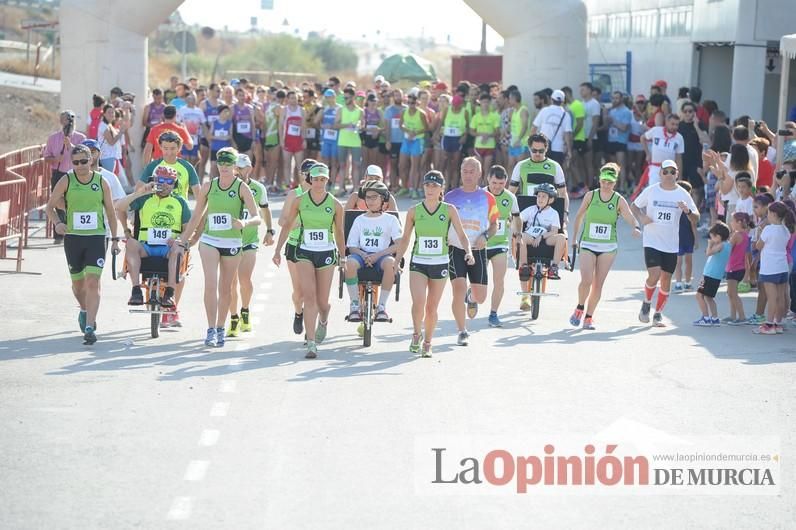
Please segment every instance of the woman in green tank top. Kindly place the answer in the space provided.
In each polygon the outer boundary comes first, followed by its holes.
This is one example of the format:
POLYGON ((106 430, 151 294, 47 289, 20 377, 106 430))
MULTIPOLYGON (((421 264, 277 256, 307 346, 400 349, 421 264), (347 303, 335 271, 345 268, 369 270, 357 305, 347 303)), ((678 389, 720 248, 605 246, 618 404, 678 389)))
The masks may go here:
POLYGON ((618 242, 616 230, 618 217, 621 215, 627 223, 634 227, 633 237, 640 237, 641 233, 638 221, 634 217, 626 200, 613 190, 621 169, 616 163, 610 163, 603 165, 599 178, 601 188, 588 192, 585 196, 576 217, 574 228, 575 239, 572 244, 574 248, 580 244, 581 251, 580 262, 581 280, 578 289, 578 303, 570 319, 570 323, 575 327, 579 326, 583 317, 583 329, 594 329, 593 315, 601 296, 602 288, 616 256, 618 242), (582 226, 583 232, 578 243, 578 236, 582 226))
POLYGON ((452 226, 464 246, 466 262, 471 265, 475 262, 457 210, 453 205, 443 202, 442 197, 445 182, 442 174, 438 171, 430 171, 423 178, 424 200, 408 210, 405 223, 404 234, 396 255, 396 262, 400 262, 412 242, 414 233, 414 241, 410 265, 410 289, 412 297, 412 315, 414 331, 409 351, 413 353, 421 353, 422 357, 431 357, 431 342, 438 319, 438 306, 448 278, 448 232, 452 226))
MULTIPOLYGON (((316 164, 309 170, 309 174, 306 178, 310 185, 309 190, 292 202, 285 216, 285 226, 289 226, 298 220, 302 225, 296 253, 296 271, 302 282, 301 291, 304 305, 303 312, 303 320, 307 341, 307 358, 317 358, 317 344, 322 343, 326 336, 330 309, 329 296, 336 265, 343 270, 345 266, 345 241, 343 233, 344 215, 343 206, 326 190, 329 179, 329 170, 325 164, 316 164)), ((282 263, 280 252, 289 235, 284 229, 280 234, 272 261, 278 266, 282 263)))
POLYGON ((204 273, 204 302, 208 326, 205 342, 207 346, 222 347, 225 343, 225 332, 224 327, 230 305, 232 280, 240 262, 242 242, 242 232, 245 227, 259 225, 261 221, 258 209, 250 189, 235 175, 234 168, 238 155, 234 148, 222 148, 217 155, 219 176, 202 185, 191 219, 181 236, 182 246, 187 248, 188 241, 200 224, 204 224, 199 250, 204 273), (249 211, 248 219, 244 220, 244 207, 249 211))

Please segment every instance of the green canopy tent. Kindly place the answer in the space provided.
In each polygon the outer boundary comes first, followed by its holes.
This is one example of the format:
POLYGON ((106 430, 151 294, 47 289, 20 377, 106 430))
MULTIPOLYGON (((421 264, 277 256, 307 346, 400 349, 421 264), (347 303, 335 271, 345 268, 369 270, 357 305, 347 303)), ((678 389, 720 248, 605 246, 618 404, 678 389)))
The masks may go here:
POLYGON ((402 80, 416 81, 433 80, 437 78, 433 64, 419 56, 411 54, 403 55, 397 54, 386 58, 378 68, 374 75, 382 75, 388 81, 392 83, 402 80))

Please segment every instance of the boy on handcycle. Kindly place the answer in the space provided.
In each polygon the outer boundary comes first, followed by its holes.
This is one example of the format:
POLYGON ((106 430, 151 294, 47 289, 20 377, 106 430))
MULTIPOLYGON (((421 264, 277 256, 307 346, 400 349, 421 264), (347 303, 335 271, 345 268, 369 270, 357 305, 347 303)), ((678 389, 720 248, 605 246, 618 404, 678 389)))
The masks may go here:
POLYGON ((135 236, 127 239, 125 258, 133 288, 128 304, 135 306, 144 304, 143 294, 140 283, 141 258, 152 257, 168 259, 168 271, 167 284, 161 303, 164 308, 175 308, 175 298, 177 257, 184 253, 177 239, 191 218, 191 211, 185 199, 173 193, 178 176, 175 170, 161 165, 156 170, 153 180, 145 184, 138 190, 117 202, 116 207, 117 211, 126 215, 128 209, 136 213, 135 236))
POLYGON ((548 271, 548 279, 560 279, 558 274, 559 264, 563 260, 566 250, 566 236, 559 232, 561 225, 559 214, 553 207, 557 194, 555 187, 548 183, 542 183, 535 188, 536 204, 525 209, 519 214, 525 228, 521 238, 522 243, 519 250, 519 273, 521 281, 527 281, 530 277, 530 269, 528 263, 528 245, 535 248, 547 246, 554 248, 552 261, 548 271))
POLYGON ((348 321, 357 322, 362 320, 359 296, 358 271, 363 267, 371 267, 382 272, 381 289, 374 320, 379 322, 390 321, 386 309, 386 304, 395 280, 396 264, 394 255, 402 236, 402 228, 398 219, 394 215, 383 213, 383 209, 390 196, 387 186, 379 181, 365 181, 360 189, 359 194, 366 203, 367 211, 355 219, 348 235, 347 242, 350 258, 346 263, 346 276, 345 283, 351 299, 350 311, 348 321))

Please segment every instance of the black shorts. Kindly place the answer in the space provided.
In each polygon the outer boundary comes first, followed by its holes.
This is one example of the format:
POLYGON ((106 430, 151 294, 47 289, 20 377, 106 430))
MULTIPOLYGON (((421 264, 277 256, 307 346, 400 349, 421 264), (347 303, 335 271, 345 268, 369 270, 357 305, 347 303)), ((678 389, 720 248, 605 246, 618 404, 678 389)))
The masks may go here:
POLYGON ((424 264, 411 261, 410 264, 410 272, 416 272, 422 274, 431 280, 443 280, 447 278, 449 274, 449 264, 424 264))
POLYGON ((209 143, 207 139, 205 138, 200 138, 199 141, 200 146, 208 147, 209 149, 209 143))
POLYGON ((296 254, 297 250, 297 246, 288 242, 285 247, 284 254, 287 260, 296 263, 297 261, 296 254))
POLYGON ((321 149, 320 142, 318 138, 317 137, 317 132, 316 134, 316 138, 310 138, 306 139, 306 150, 309 151, 320 151, 321 149))
POLYGON ((587 140, 573 140, 573 150, 581 155, 586 153, 590 151, 587 140))
POLYGON ((475 141, 475 137, 467 133, 466 139, 464 143, 461 147, 461 153, 466 156, 470 151, 470 150, 474 148, 475 141))
POLYGON ((304 261, 309 262, 317 269, 322 269, 337 265, 337 250, 319 251, 311 251, 299 247, 296 251, 296 261, 304 261))
POLYGON ((243 252, 250 251, 257 251, 259 247, 259 243, 252 243, 243 246, 242 249, 243 252))
POLYGON ((587 251, 592 254, 596 257, 598 257, 604 254, 613 254, 617 253, 617 250, 607 251, 598 251, 587 248, 585 248, 581 246, 580 250, 583 251, 587 251))
POLYGON ((64 250, 67 262, 72 279, 81 279, 87 272, 100 276, 105 263, 106 247, 106 239, 104 235, 96 235, 84 236, 68 234, 64 238, 64 250))
POLYGON ((360 138, 362 143, 362 147, 370 149, 375 148, 380 146, 378 137, 374 138, 371 134, 361 133, 360 138))
POLYGON ((564 152, 552 151, 548 151, 548 158, 557 162, 561 165, 563 166, 565 161, 566 156, 564 152))
POLYGON ((605 153, 610 154, 616 154, 620 152, 627 152, 627 144, 619 142, 607 142, 605 149, 605 153))
POLYGON ((241 248, 239 247, 224 248, 216 247, 205 242, 201 242, 201 244, 214 249, 218 252, 221 257, 232 257, 236 256, 241 253, 241 248))
POLYGON ((741 269, 736 271, 726 272, 726 279, 729 281, 734 281, 741 282, 745 275, 746 269, 741 269))
POLYGON ((466 265, 464 250, 457 247, 451 246, 449 249, 449 256, 450 260, 449 269, 449 277, 452 281, 458 278, 468 278, 471 284, 488 285, 487 256, 486 248, 472 251, 475 261, 474 265, 466 265))
POLYGON ((390 159, 398 161, 402 144, 403 143, 391 143, 391 146, 389 154, 390 154, 390 159))
POLYGON ((699 293, 706 297, 715 298, 716 295, 721 282, 722 280, 710 277, 704 276, 703 277, 697 290, 698 294, 699 293))
POLYGON ((390 150, 389 152, 386 147, 386 143, 380 141, 378 146, 379 148, 379 153, 383 155, 387 155, 390 154, 390 150))
POLYGON ((652 268, 659 267, 666 273, 673 274, 676 268, 678 253, 668 253, 649 247, 644 247, 644 253, 646 268, 652 268))
POLYGON ((253 139, 238 133, 233 133, 233 137, 238 151, 242 153, 245 152, 250 151, 253 141, 253 139))
POLYGON ((486 253, 487 260, 490 260, 495 257, 499 255, 506 254, 508 253, 508 249, 504 248, 495 248, 491 249, 487 249, 487 255, 486 253))

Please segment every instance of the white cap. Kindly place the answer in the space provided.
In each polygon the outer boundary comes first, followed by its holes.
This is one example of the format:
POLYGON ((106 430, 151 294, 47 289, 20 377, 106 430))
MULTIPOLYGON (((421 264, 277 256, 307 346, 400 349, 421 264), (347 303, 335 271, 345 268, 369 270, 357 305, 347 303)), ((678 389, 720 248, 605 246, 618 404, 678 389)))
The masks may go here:
POLYGON ((369 165, 366 169, 365 175, 368 176, 377 176, 383 179, 383 173, 381 168, 377 165, 369 165))
POLYGON ((408 92, 407 95, 411 95, 417 97, 419 93, 420 90, 419 87, 414 86, 416 87, 412 87, 408 92))
POLYGON ((239 154, 236 162, 236 166, 240 168, 251 167, 252 167, 252 164, 250 159, 248 155, 244 154, 239 154))
POLYGON ((384 76, 380 75, 379 75, 374 78, 374 83, 383 83, 385 80, 384 76))
POLYGON ((563 91, 561 90, 554 90, 550 98, 554 101, 563 102, 565 99, 565 95, 563 91))
POLYGON ((664 160, 661 165, 661 169, 672 168, 678 169, 678 167, 675 161, 671 160, 664 160))

